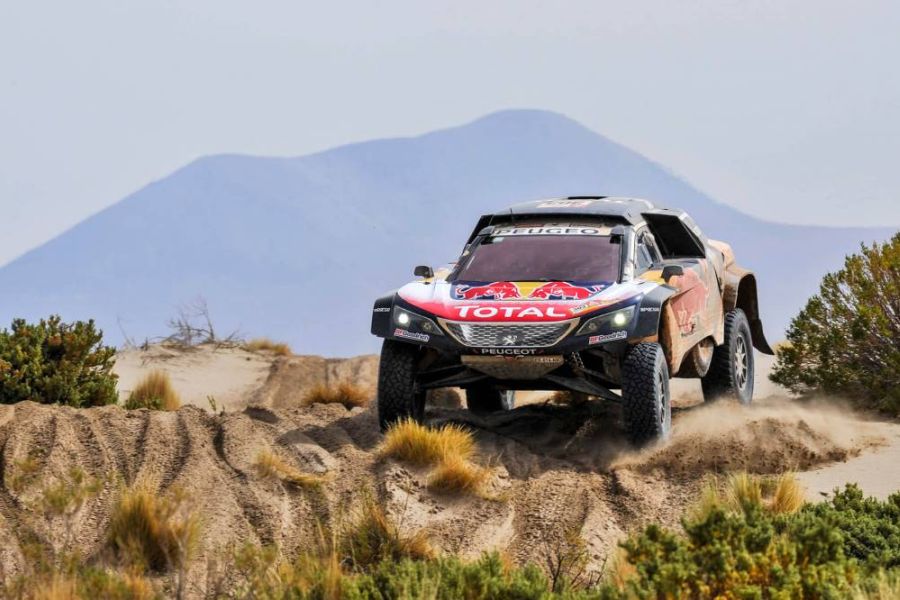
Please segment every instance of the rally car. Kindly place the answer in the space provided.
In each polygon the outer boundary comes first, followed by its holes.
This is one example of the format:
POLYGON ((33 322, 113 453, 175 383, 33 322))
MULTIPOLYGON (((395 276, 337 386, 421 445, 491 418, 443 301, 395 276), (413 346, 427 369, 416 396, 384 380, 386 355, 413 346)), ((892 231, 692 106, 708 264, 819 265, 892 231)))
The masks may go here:
POLYGON ((705 400, 728 396, 748 405, 752 400, 754 372, 753 348, 772 355, 762 329, 754 274, 738 266, 728 244, 708 239, 687 214, 633 198, 579 196, 526 202, 480 218, 457 262, 436 271, 427 266, 415 267, 414 275, 422 278, 376 300, 373 310, 371 333, 383 338, 377 400, 380 426, 384 429, 401 418, 423 419, 428 390, 446 387, 464 388, 469 410, 482 413, 512 409, 515 390, 568 390, 574 394, 621 402, 625 428, 635 443, 643 443, 666 437, 671 432, 670 377, 700 378, 705 400))

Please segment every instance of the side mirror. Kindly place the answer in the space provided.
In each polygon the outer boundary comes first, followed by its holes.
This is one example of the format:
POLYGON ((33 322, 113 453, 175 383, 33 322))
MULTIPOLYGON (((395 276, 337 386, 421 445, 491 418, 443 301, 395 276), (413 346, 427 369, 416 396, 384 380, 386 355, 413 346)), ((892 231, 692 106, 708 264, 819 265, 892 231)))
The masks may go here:
POLYGON ((663 268, 662 273, 662 279, 667 282, 671 277, 680 276, 684 276, 684 270, 682 266, 678 265, 668 265, 663 268))
POLYGON ((415 267, 414 272, 414 276, 418 276, 428 279, 435 277, 431 267, 426 265, 420 265, 415 267))

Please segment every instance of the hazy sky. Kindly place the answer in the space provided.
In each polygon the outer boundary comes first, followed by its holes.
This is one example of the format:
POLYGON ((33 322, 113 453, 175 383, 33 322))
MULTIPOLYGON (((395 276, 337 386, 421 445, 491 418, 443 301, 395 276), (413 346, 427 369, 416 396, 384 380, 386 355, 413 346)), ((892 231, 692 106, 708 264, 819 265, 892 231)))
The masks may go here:
POLYGON ((230 152, 269 155, 299 155, 353 141, 418 133, 462 123, 498 109, 515 107, 544 108, 561 112, 663 164, 721 200, 753 214, 784 222, 900 226, 900 2, 797 1, 623 2, 476 1, 336 2, 198 0, 106 1, 0 0, 0 263, 5 262, 145 184, 204 154, 230 152))

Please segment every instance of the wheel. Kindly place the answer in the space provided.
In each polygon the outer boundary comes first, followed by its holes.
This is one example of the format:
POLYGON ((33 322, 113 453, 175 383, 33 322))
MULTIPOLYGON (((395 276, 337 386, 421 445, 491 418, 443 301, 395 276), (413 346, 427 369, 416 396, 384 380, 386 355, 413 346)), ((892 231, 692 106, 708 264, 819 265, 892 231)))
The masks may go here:
POLYGON ((623 415, 627 433, 634 443, 643 444, 667 438, 671 431, 671 411, 668 367, 662 347, 656 343, 640 343, 631 348, 623 361, 622 376, 623 415))
POLYGON ((379 425, 383 431, 399 420, 410 418, 421 422, 424 417, 425 393, 416 390, 415 379, 420 352, 418 346, 386 339, 383 343, 379 367, 377 401, 379 425))
POLYGON ((709 402, 722 397, 736 398, 741 404, 749 405, 752 400, 754 381, 754 360, 750 327, 744 312, 740 309, 735 309, 725 314, 724 327, 724 342, 714 349, 712 362, 706 375, 701 379, 704 399, 709 402))
POLYGON ((512 390, 497 390, 487 386, 478 386, 466 388, 466 401, 468 409, 472 412, 478 414, 484 414, 506 410, 510 410, 514 408, 514 400, 515 392, 512 390))

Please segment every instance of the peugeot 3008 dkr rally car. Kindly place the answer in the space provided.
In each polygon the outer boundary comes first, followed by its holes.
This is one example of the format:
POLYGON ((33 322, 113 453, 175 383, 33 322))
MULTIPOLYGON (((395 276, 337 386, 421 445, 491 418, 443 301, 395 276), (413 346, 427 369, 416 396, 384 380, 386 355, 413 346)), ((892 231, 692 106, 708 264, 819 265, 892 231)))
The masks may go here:
POLYGON ((705 400, 728 396, 748 405, 752 400, 754 371, 753 348, 770 355, 760 319, 755 275, 737 265, 729 245, 708 239, 684 211, 659 208, 645 200, 609 197, 570 197, 528 202, 480 218, 457 262, 435 272, 428 266, 415 267, 414 275, 423 278, 375 301, 371 333, 383 338, 378 388, 378 413, 382 429, 402 418, 423 419, 427 391, 445 387, 463 387, 469 410, 480 413, 512 409, 515 390, 560 390, 621 402, 625 428, 636 444, 666 437, 671 429, 669 377, 700 377, 705 400))

